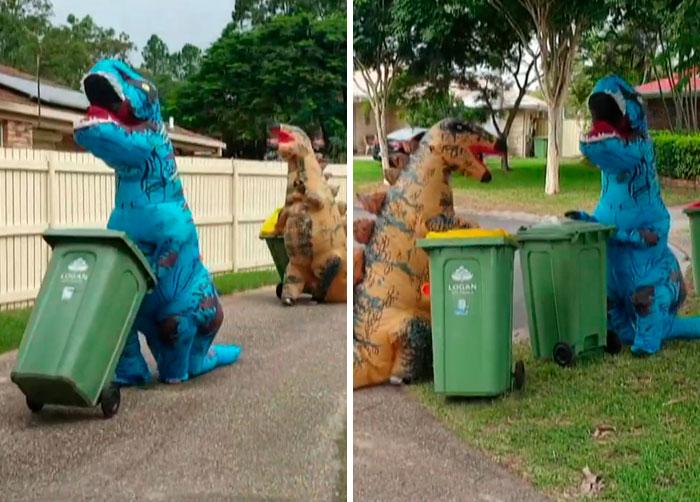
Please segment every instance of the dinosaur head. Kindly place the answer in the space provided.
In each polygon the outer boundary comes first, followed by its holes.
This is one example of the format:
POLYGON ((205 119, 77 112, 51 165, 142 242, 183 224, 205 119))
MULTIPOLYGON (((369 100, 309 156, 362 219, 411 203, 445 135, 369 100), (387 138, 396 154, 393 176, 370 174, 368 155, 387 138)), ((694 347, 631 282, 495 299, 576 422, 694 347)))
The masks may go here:
POLYGON ((588 100, 588 104, 592 119, 592 126, 590 131, 581 139, 582 143, 592 143, 610 141, 628 141, 633 138, 646 135, 647 125, 642 99, 632 86, 618 76, 613 75, 602 78, 596 83, 588 100))
POLYGON ((145 79, 124 62, 110 59, 104 59, 95 64, 83 78, 82 87, 90 104, 86 116, 74 126, 76 142, 109 164, 130 164, 134 157, 141 155, 144 148, 150 144, 155 146, 154 139, 167 143, 167 136, 163 125, 157 91, 154 85, 145 79))
POLYGON ((284 124, 275 125, 270 128, 270 137, 268 142, 271 146, 276 148, 279 154, 286 160, 302 159, 310 155, 315 155, 313 145, 307 134, 300 128, 295 126, 284 124))
POLYGON ((465 175, 476 179, 482 182, 491 182, 492 176, 484 162, 483 155, 488 154, 501 155, 505 153, 505 149, 500 141, 482 128, 474 124, 452 118, 448 118, 441 121, 431 128, 421 141, 421 145, 427 145, 431 152, 440 156, 447 167, 453 171, 458 171, 465 175))

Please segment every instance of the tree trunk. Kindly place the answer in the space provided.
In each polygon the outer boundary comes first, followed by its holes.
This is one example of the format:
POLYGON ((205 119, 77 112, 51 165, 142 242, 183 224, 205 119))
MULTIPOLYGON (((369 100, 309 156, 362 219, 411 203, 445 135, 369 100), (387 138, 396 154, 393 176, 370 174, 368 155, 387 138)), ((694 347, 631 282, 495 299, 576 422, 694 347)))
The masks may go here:
POLYGON ((384 176, 390 166, 389 161, 389 154, 387 142, 386 121, 386 109, 385 104, 378 100, 373 108, 377 130, 377 140, 379 143, 382 171, 382 175, 384 180, 384 184, 389 184, 384 176))
POLYGON ((559 182, 559 161, 561 149, 561 143, 563 122, 562 118, 562 106, 558 103, 548 105, 548 141, 546 171, 545 192, 548 195, 553 195, 558 193, 560 189, 559 182))
POLYGON ((510 171, 511 169, 509 165, 508 151, 507 134, 505 135, 501 135, 499 139, 502 139, 505 146, 505 152, 501 157, 501 169, 504 171, 510 171))

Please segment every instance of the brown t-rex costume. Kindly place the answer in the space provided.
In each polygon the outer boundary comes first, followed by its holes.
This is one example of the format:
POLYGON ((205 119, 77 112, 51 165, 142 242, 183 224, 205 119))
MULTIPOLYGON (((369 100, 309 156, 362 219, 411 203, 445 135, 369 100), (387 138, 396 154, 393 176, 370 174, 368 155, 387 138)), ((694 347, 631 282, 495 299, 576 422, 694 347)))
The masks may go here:
POLYGON ((326 302, 345 302, 347 278, 346 250, 347 232, 345 218, 345 204, 334 200, 339 188, 329 185, 307 135, 298 127, 287 125, 272 127, 271 132, 275 139, 279 153, 288 163, 288 183, 285 204, 279 216, 275 229, 275 234, 284 235, 285 247, 289 257, 281 298, 284 305, 293 305, 306 288, 312 292, 314 299, 326 302))
POLYGON ((358 197, 359 207, 355 209, 353 226, 354 234, 354 359, 353 372, 354 388, 389 382, 395 383, 408 382, 428 372, 432 362, 431 343, 430 302, 421 292, 421 286, 429 280, 429 263, 427 254, 416 246, 416 239, 424 237, 428 231, 441 231, 457 228, 470 228, 476 225, 455 215, 450 178, 452 172, 457 171, 485 182, 491 181, 491 174, 481 159, 484 153, 501 153, 503 149, 492 136, 477 126, 453 119, 445 119, 430 129, 422 139, 419 149, 411 155, 409 163, 388 191, 358 197))

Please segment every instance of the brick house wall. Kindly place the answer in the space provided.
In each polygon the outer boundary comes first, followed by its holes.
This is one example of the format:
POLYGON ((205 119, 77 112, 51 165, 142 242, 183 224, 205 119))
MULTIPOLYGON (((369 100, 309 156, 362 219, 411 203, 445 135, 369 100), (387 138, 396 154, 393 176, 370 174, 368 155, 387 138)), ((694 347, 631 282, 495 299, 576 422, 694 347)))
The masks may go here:
MULTIPOLYGON (((665 101, 666 107, 668 108, 668 117, 665 110, 663 101, 657 97, 655 98, 645 98, 645 102, 647 113, 649 128, 653 130, 667 130, 671 129, 671 124, 675 125, 676 117, 676 112, 674 103, 672 98, 666 98, 665 101), (670 116, 670 124, 668 119, 670 116)), ((697 108, 698 117, 700 115, 700 99, 697 108)))
POLYGON ((2 126, 3 140, 3 146, 10 148, 33 148, 33 129, 31 124, 26 122, 21 122, 13 120, 8 120, 3 122, 2 126))

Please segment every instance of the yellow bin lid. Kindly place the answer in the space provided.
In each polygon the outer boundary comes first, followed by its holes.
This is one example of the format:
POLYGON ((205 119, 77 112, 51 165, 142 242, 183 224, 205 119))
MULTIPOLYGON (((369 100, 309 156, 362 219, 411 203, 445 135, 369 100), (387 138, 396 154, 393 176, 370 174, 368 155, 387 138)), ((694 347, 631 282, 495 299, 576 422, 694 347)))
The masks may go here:
POLYGON ((280 213, 283 208, 278 208, 265 220, 261 228, 260 235, 259 234, 260 239, 273 235, 276 224, 280 213))
POLYGON ((468 238, 484 238, 505 237, 509 237, 508 232, 504 229, 488 229, 477 228, 473 229, 456 229, 439 232, 428 232, 426 236, 427 239, 452 239, 457 238, 461 239, 468 238))

